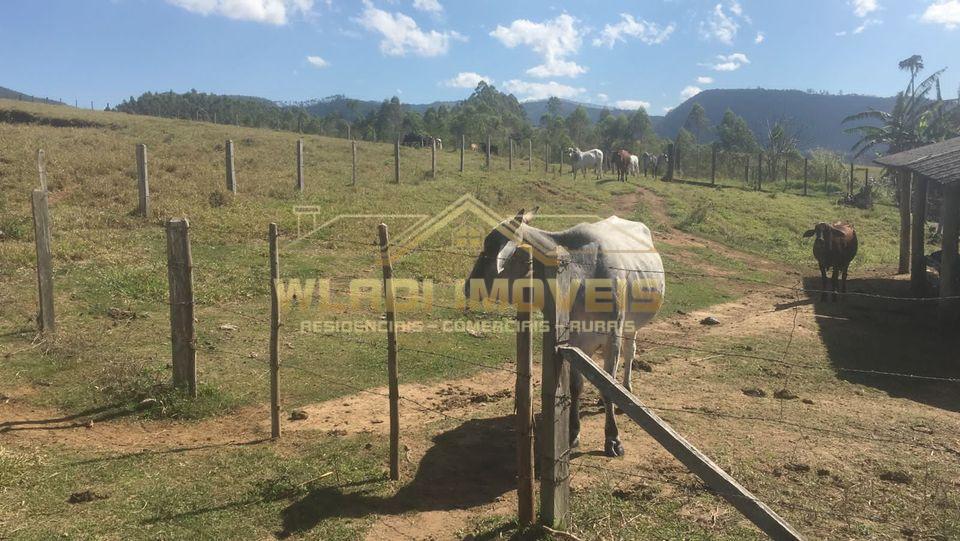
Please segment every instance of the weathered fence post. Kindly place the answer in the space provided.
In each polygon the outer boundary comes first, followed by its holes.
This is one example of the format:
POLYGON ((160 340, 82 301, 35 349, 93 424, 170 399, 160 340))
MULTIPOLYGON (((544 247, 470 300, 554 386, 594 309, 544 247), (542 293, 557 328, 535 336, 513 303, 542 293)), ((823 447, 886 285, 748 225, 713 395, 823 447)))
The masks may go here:
POLYGON ((864 187, 868 186, 869 182, 869 168, 864 168, 864 187))
POLYGON ((491 139, 488 133, 486 144, 486 168, 489 172, 491 165, 491 139))
POLYGON ((716 185, 716 171, 717 151, 717 147, 716 143, 711 145, 711 185, 716 185))
POLYGON ((569 274, 564 267, 568 262, 567 253, 559 246, 556 251, 547 255, 548 260, 545 264, 544 322, 549 326, 543 336, 542 359, 542 433, 543 439, 541 473, 541 522, 549 527, 563 528, 567 522, 569 499, 569 424, 570 408, 569 385, 570 377, 569 364, 564 361, 558 350, 559 346, 565 343, 569 333, 569 274), (552 280, 556 287, 549 287, 552 280))
POLYGON ((528 272, 524 280, 523 298, 518 301, 516 345, 517 353, 517 371, 515 396, 516 410, 518 457, 518 522, 521 528, 533 524, 535 511, 534 476, 534 421, 532 395, 532 348, 531 331, 532 313, 535 307, 533 264, 533 248, 527 244, 523 244, 518 247, 525 255, 528 272))
POLYGON ((235 194, 237 190, 234 165, 234 146, 232 140, 227 140, 226 143, 225 155, 226 175, 226 180, 227 190, 235 194))
POLYGON ((460 152, 459 171, 461 174, 464 170, 464 164, 465 142, 465 135, 461 134, 461 139, 460 152))
POLYGON ((563 161, 564 155, 563 149, 562 146, 559 150, 559 175, 562 177, 563 173, 564 159, 563 161))
POLYGON ((675 148, 674 143, 669 143, 667 147, 667 167, 665 175, 662 180, 671 181, 674 179, 675 155, 675 148))
POLYGON ((532 143, 532 139, 528 139, 528 173, 532 173, 533 162, 532 143))
POLYGON ((956 308, 958 304, 956 299, 950 298, 957 294, 955 285, 957 273, 958 245, 958 230, 960 230, 960 188, 948 184, 943 186, 942 220, 943 227, 941 251, 942 257, 940 291, 940 319, 945 330, 949 329, 956 320, 957 313, 956 308))
POLYGON ((803 180, 803 195, 806 196, 808 195, 808 178, 809 158, 805 157, 804 159, 803 180))
POLYGON ((45 154, 43 148, 37 150, 37 163, 39 178, 39 188, 47 192, 48 188, 46 175, 45 162, 45 154))
POLYGON ((189 238, 189 223, 187 218, 167 220, 166 227, 170 312, 173 374, 173 384, 178 387, 186 385, 190 396, 196 397, 196 339, 194 325, 194 306, 192 260, 189 238))
POLYGON ((544 145, 544 173, 548 173, 549 169, 549 142, 545 142, 544 145))
POLYGON ((279 278, 278 225, 270 222, 268 234, 269 244, 271 307, 270 346, 269 344, 270 362, 271 427, 271 437, 275 439, 281 437, 280 414, 279 371, 280 364, 279 357, 279 331, 280 327, 279 304, 277 289, 279 278))
POLYGON ((389 399, 390 436, 390 453, 389 457, 390 479, 399 480, 399 415, 398 404, 399 400, 397 346, 395 316, 395 293, 392 281, 392 263, 390 258, 388 229, 386 224, 382 223, 378 227, 378 233, 382 268, 388 343, 387 352, 389 399))
POLYGON ((904 274, 909 272, 910 264, 911 216, 910 212, 911 204, 911 197, 910 174, 903 170, 898 170, 896 174, 899 192, 900 238, 898 269, 898 274, 904 274))
POLYGON ((755 175, 756 180, 757 184, 757 191, 762 191, 763 171, 763 156, 762 152, 758 154, 758 166, 755 175))
POLYGON ((149 187, 147 157, 147 149, 146 145, 141 143, 136 145, 137 176, 138 174, 138 215, 142 217, 147 217, 149 213, 149 187))
POLYGON ((351 140, 352 169, 352 185, 356 186, 357 180, 357 144, 356 140, 351 140))
POLYGON ((432 144, 431 145, 431 178, 436 180, 437 174, 437 162, 436 155, 437 147, 436 138, 431 137, 432 144))
POLYGON ((824 190, 825 194, 829 195, 828 186, 828 164, 825 163, 824 166, 823 180, 824 190))
POLYGON ((513 169, 514 146, 512 138, 508 138, 509 149, 508 166, 508 171, 512 171, 513 169))
POLYGON ((32 193, 31 199, 35 239, 39 304, 39 313, 38 322, 40 330, 45 333, 54 333, 56 329, 54 310, 52 264, 52 253, 51 224, 48 205, 48 192, 44 189, 34 189, 32 193))
POLYGON ((853 195, 854 177, 854 164, 851 159, 849 174, 848 187, 848 195, 853 195))
POLYGON ((304 192, 303 152, 303 140, 298 138, 296 146, 296 187, 299 192, 304 192))
POLYGON ((927 177, 918 174, 912 176, 915 189, 913 196, 913 221, 911 229, 912 237, 911 290, 915 297, 926 297, 926 271, 925 248, 926 211, 928 182, 927 177))
POLYGON ((395 144, 395 151, 394 155, 395 161, 395 165, 394 169, 395 175, 395 183, 400 185, 400 139, 398 138, 395 144))
POLYGON ((789 159, 786 155, 784 158, 784 163, 783 176, 785 187, 786 187, 788 179, 788 173, 789 159))

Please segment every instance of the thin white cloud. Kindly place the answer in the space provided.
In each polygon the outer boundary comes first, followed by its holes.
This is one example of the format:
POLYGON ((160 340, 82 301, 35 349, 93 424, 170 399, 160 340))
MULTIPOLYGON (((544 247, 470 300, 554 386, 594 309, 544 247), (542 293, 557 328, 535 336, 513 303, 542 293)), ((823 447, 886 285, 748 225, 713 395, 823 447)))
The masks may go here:
POLYGON ((617 100, 614 105, 619 109, 632 110, 636 110, 641 108, 645 109, 649 109, 651 105, 650 102, 641 100, 617 100))
POLYGON ((860 34, 870 27, 882 24, 882 21, 878 19, 866 19, 865 21, 850 32, 855 35, 860 34))
POLYGON ((843 30, 835 33, 835 35, 839 37, 845 36, 849 33, 845 30, 843 30))
POLYGON ((442 85, 453 88, 463 88, 474 89, 482 81, 492 84, 494 82, 492 78, 486 77, 474 72, 460 72, 454 77, 443 82, 442 85))
POLYGON ((191 12, 206 15, 218 15, 233 19, 280 25, 285 25, 292 14, 308 15, 313 6, 314 0, 167 0, 167 2, 191 12))
POLYGON ((609 96, 607 94, 603 93, 598 93, 596 96, 597 99, 602 102, 606 102, 609 100, 609 96))
POLYGON ((584 93, 587 89, 562 84, 552 81, 546 83, 536 82, 531 82, 514 79, 503 82, 503 88, 509 92, 518 95, 521 101, 526 101, 544 99, 551 97, 568 98, 573 98, 579 96, 584 93))
POLYGON ((853 8, 854 14, 858 17, 862 18, 866 17, 871 13, 879 9, 878 0, 851 0, 850 4, 853 8))
POLYGON ((414 8, 422 11, 434 13, 439 13, 443 11, 443 7, 438 0, 413 0, 413 6, 414 8))
POLYGON ((733 53, 729 55, 716 55, 717 62, 707 65, 716 71, 728 72, 729 71, 735 71, 744 65, 750 63, 748 57, 742 53, 733 53))
POLYGON ((662 109, 664 113, 668 113, 676 107, 670 106, 666 106, 662 108, 662 109))
POLYGON ((323 68, 329 66, 329 64, 326 60, 319 56, 314 55, 310 55, 306 57, 307 62, 313 66, 319 68, 323 68))
POLYGON ((756 36, 754 40, 754 43, 759 45, 760 44, 764 42, 766 37, 764 32, 757 32, 756 36))
POLYGON ((705 85, 714 83, 714 79, 713 77, 705 76, 701 76, 697 77, 696 82, 699 84, 705 85))
POLYGON ((635 38, 648 45, 660 44, 667 40, 675 29, 675 25, 671 23, 664 27, 642 19, 638 21, 630 14, 622 13, 620 23, 605 25, 598 38, 593 39, 593 46, 605 46, 612 49, 617 41, 626 43, 628 37, 635 38))
POLYGON ((702 89, 696 86, 691 85, 685 87, 680 94, 681 99, 686 100, 693 97, 702 92, 702 89))
POLYGON ((392 13, 376 8, 369 0, 364 0, 364 10, 356 20, 361 26, 370 31, 379 33, 382 37, 379 47, 382 53, 389 56, 405 56, 409 54, 425 57, 434 57, 444 54, 449 50, 451 42, 455 40, 466 41, 465 37, 454 31, 439 32, 435 30, 425 31, 420 28, 414 19, 400 12, 392 13))
POLYGON ((574 77, 586 72, 586 68, 567 58, 580 50, 584 33, 578 29, 578 21, 570 15, 564 13, 553 19, 538 23, 523 19, 514 20, 509 26, 498 25, 490 34, 508 48, 512 48, 522 45, 530 46, 531 50, 543 57, 543 63, 527 70, 527 74, 538 78, 557 77, 574 77))
MULTIPOLYGON (((734 17, 738 16, 731 6, 731 13, 729 16, 725 11, 722 4, 719 3, 715 5, 709 18, 705 21, 701 21, 700 26, 701 36, 707 39, 712 39, 728 45, 732 45, 740 26, 734 17)), ((742 8, 734 2, 734 6, 742 13, 742 8)))
POLYGON ((960 0, 937 0, 928 6, 920 18, 922 22, 926 23, 943 25, 946 29, 951 30, 960 27, 960 0))

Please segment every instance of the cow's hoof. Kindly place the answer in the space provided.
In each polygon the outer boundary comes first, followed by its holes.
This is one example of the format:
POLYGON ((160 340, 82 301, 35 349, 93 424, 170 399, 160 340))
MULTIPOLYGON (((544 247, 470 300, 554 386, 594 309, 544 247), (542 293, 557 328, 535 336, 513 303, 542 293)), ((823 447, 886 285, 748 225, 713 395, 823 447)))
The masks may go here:
POLYGON ((625 452, 622 443, 618 440, 607 440, 605 443, 605 452, 606 456, 611 457, 617 457, 624 456, 625 452))
POLYGON ((579 436, 572 438, 570 442, 570 448, 573 449, 578 448, 580 445, 580 440, 579 436))

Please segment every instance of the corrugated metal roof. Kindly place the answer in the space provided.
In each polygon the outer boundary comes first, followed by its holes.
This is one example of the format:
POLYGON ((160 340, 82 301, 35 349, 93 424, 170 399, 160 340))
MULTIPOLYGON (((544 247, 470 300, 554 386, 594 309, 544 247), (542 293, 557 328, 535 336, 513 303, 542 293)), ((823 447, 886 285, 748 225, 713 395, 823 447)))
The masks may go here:
POLYGON ((875 163, 889 167, 900 168, 922 175, 944 184, 960 182, 960 136, 949 140, 890 155, 875 159, 875 163))

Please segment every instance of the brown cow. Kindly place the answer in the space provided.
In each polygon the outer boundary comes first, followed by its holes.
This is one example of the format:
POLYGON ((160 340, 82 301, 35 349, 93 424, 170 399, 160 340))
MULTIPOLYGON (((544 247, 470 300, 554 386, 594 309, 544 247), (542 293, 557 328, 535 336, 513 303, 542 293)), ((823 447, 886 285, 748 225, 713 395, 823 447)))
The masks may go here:
POLYGON ((629 151, 622 149, 613 154, 612 161, 618 175, 618 181, 625 182, 629 174, 629 171, 631 159, 631 155, 629 151))
POLYGON ((838 290, 845 293, 849 265, 857 253, 858 245, 857 235, 853 226, 842 222, 836 222, 831 225, 821 221, 812 229, 804 232, 803 237, 807 238, 816 236, 813 246, 813 253, 818 262, 821 273, 822 281, 821 301, 826 300, 827 292, 827 270, 832 269, 831 288, 833 301, 838 300, 838 290), (838 284, 838 273, 842 273, 842 285, 838 284))

